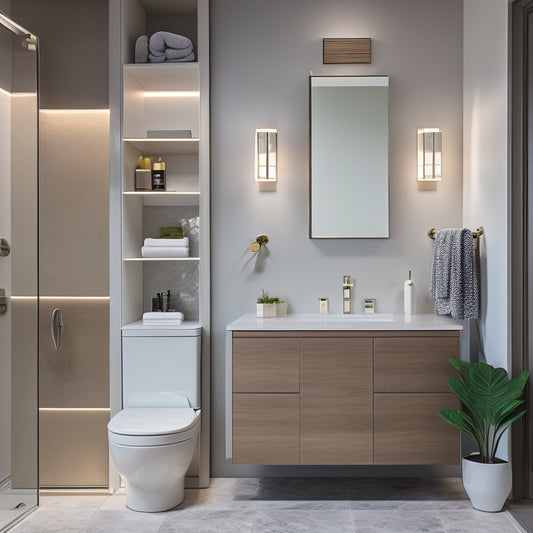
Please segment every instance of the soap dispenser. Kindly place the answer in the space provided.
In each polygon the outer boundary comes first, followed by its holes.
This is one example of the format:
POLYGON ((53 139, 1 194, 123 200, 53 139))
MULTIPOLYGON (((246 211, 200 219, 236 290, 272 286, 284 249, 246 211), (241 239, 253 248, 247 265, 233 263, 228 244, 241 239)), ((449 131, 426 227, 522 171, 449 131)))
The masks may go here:
POLYGON ((407 315, 415 314, 415 288, 414 283, 411 278, 411 271, 409 271, 408 279, 404 283, 404 313, 407 315))
POLYGON ((351 278, 352 277, 348 275, 343 275, 343 314, 351 313, 351 289, 353 285, 351 278))

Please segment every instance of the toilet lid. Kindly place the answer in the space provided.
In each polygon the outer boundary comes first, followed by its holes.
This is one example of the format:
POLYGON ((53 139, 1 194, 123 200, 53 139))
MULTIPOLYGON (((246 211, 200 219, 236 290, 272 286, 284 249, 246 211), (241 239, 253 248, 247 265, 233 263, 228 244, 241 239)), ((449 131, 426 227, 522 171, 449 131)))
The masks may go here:
POLYGON ((179 433, 189 430, 197 424, 199 419, 193 408, 126 408, 121 411, 111 418, 108 424, 108 428, 111 432, 123 435, 165 435, 179 433))

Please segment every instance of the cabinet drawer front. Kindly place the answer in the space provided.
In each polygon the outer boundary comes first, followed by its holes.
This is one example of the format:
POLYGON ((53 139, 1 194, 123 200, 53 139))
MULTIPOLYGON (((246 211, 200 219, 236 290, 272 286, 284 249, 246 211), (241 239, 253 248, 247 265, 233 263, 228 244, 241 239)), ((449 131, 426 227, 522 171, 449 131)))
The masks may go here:
POLYGON ((314 338, 312 339, 301 339, 300 343, 301 359, 301 392, 309 391, 317 395, 322 389, 325 393, 333 389, 340 392, 353 390, 356 381, 355 389, 362 393, 372 392, 372 338, 353 339, 347 338, 334 338, 326 339, 314 338))
POLYGON ((440 337, 376 338, 374 342, 374 392, 450 392, 445 379, 456 374, 448 359, 459 357, 459 337, 440 337))
POLYGON ((233 464, 270 464, 274 465, 299 464, 300 460, 299 443, 299 402, 297 394, 233 394, 233 464))
POLYGON ((299 340, 292 338, 259 338, 233 338, 233 391, 242 393, 247 392, 299 392, 299 340))
POLYGON ((374 464, 458 464, 460 457, 460 432, 439 417, 438 409, 459 409, 459 401, 452 393, 438 393, 436 394, 374 394, 374 464))
POLYGON ((300 366, 301 375, 300 388, 300 440, 302 464, 372 464, 372 338, 352 339, 302 339, 300 346, 301 353, 300 366))

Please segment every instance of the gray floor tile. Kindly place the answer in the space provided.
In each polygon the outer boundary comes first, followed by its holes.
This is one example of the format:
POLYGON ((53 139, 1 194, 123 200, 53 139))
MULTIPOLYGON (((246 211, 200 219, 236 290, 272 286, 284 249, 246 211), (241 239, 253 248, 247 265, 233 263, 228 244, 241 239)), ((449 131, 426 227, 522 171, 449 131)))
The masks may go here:
POLYGON ((262 480, 259 496, 260 500, 265 501, 300 501, 304 500, 311 501, 348 501, 348 489, 347 480, 342 478, 268 478, 262 480))
POLYGON ((348 493, 351 500, 356 500, 419 501, 429 500, 434 501, 444 501, 467 500, 468 498, 462 486, 461 480, 457 478, 439 478, 431 479, 409 478, 362 478, 362 479, 348 479, 348 493))
POLYGON ((120 510, 101 510, 96 512, 85 526, 81 530, 82 533, 157 533, 166 518, 166 513, 143 513, 124 508, 120 510))
POLYGON ((519 530, 508 517, 506 512, 490 513, 469 509, 471 510, 449 511, 439 511, 438 515, 444 525, 446 533, 517 533, 519 530))
POLYGON ((434 511, 441 510, 467 510, 472 508, 471 504, 469 500, 453 500, 449 501, 441 500, 411 500, 407 499, 403 500, 398 499, 394 500, 350 500, 352 510, 379 510, 383 511, 394 510, 430 510, 434 511))
POLYGON ((127 509, 125 489, 121 489, 111 496, 102 495, 44 496, 41 507, 12 529, 13 533, 176 533, 338 533, 366 532, 371 533, 403 532, 458 533, 516 533, 520 531, 508 513, 484 513, 473 509, 462 488, 460 479, 344 479, 270 478, 262 479, 219 478, 211 480, 209 489, 186 489, 185 501, 175 509, 164 513, 140 513, 127 509))
POLYGON ((446 533, 446 530, 440 518, 432 511, 415 511, 391 510, 386 512, 357 510, 359 511, 353 511, 354 531, 360 533, 446 533))
POLYGON ((84 525, 87 523, 94 514, 95 510, 81 509, 77 510, 71 509, 47 509, 43 507, 34 512, 21 522, 14 527, 10 532, 17 533, 79 533, 84 525))
POLYGON ((102 494, 97 495, 69 495, 47 496, 41 497, 40 502, 40 507, 48 509, 67 510, 74 510, 81 509, 97 511, 110 495, 102 494))
POLYGON ((186 489, 184 502, 177 508, 181 510, 187 509, 196 510, 202 509, 219 510, 246 510, 251 513, 256 510, 259 495, 260 483, 260 479, 217 478, 212 480, 208 489, 186 489))
POLYGON ((178 511, 169 512, 158 533, 251 533, 254 520, 254 514, 246 511, 230 510, 206 510, 193 512, 189 511, 182 512, 178 511))
POLYGON ((261 500, 257 502, 257 510, 267 511, 274 510, 347 510, 351 509, 351 503, 348 499, 336 500, 331 499, 327 500, 309 499, 311 500, 299 500, 292 499, 288 500, 261 500))
POLYGON ((315 510, 282 510, 262 511, 256 511, 253 532, 254 533, 296 533, 303 532, 308 533, 312 532, 329 533, 353 533, 354 529, 351 512, 346 510, 333 511, 315 510))

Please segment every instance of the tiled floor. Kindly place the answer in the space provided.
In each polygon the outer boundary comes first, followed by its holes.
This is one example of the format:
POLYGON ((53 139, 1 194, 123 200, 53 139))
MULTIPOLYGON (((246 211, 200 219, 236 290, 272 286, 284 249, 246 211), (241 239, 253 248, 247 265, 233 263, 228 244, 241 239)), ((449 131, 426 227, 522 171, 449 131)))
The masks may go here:
POLYGON ((293 533, 378 532, 383 533, 416 532, 443 533, 515 533, 521 530, 507 512, 485 513, 473 510, 463 490, 459 479, 277 479, 240 479, 212 478, 210 489, 191 489, 186 491, 186 499, 177 509, 161 513, 138 513, 125 508, 125 494, 122 490, 111 496, 102 495, 86 496, 42 496, 40 508, 12 529, 13 533, 33 532, 138 533, 293 533))

